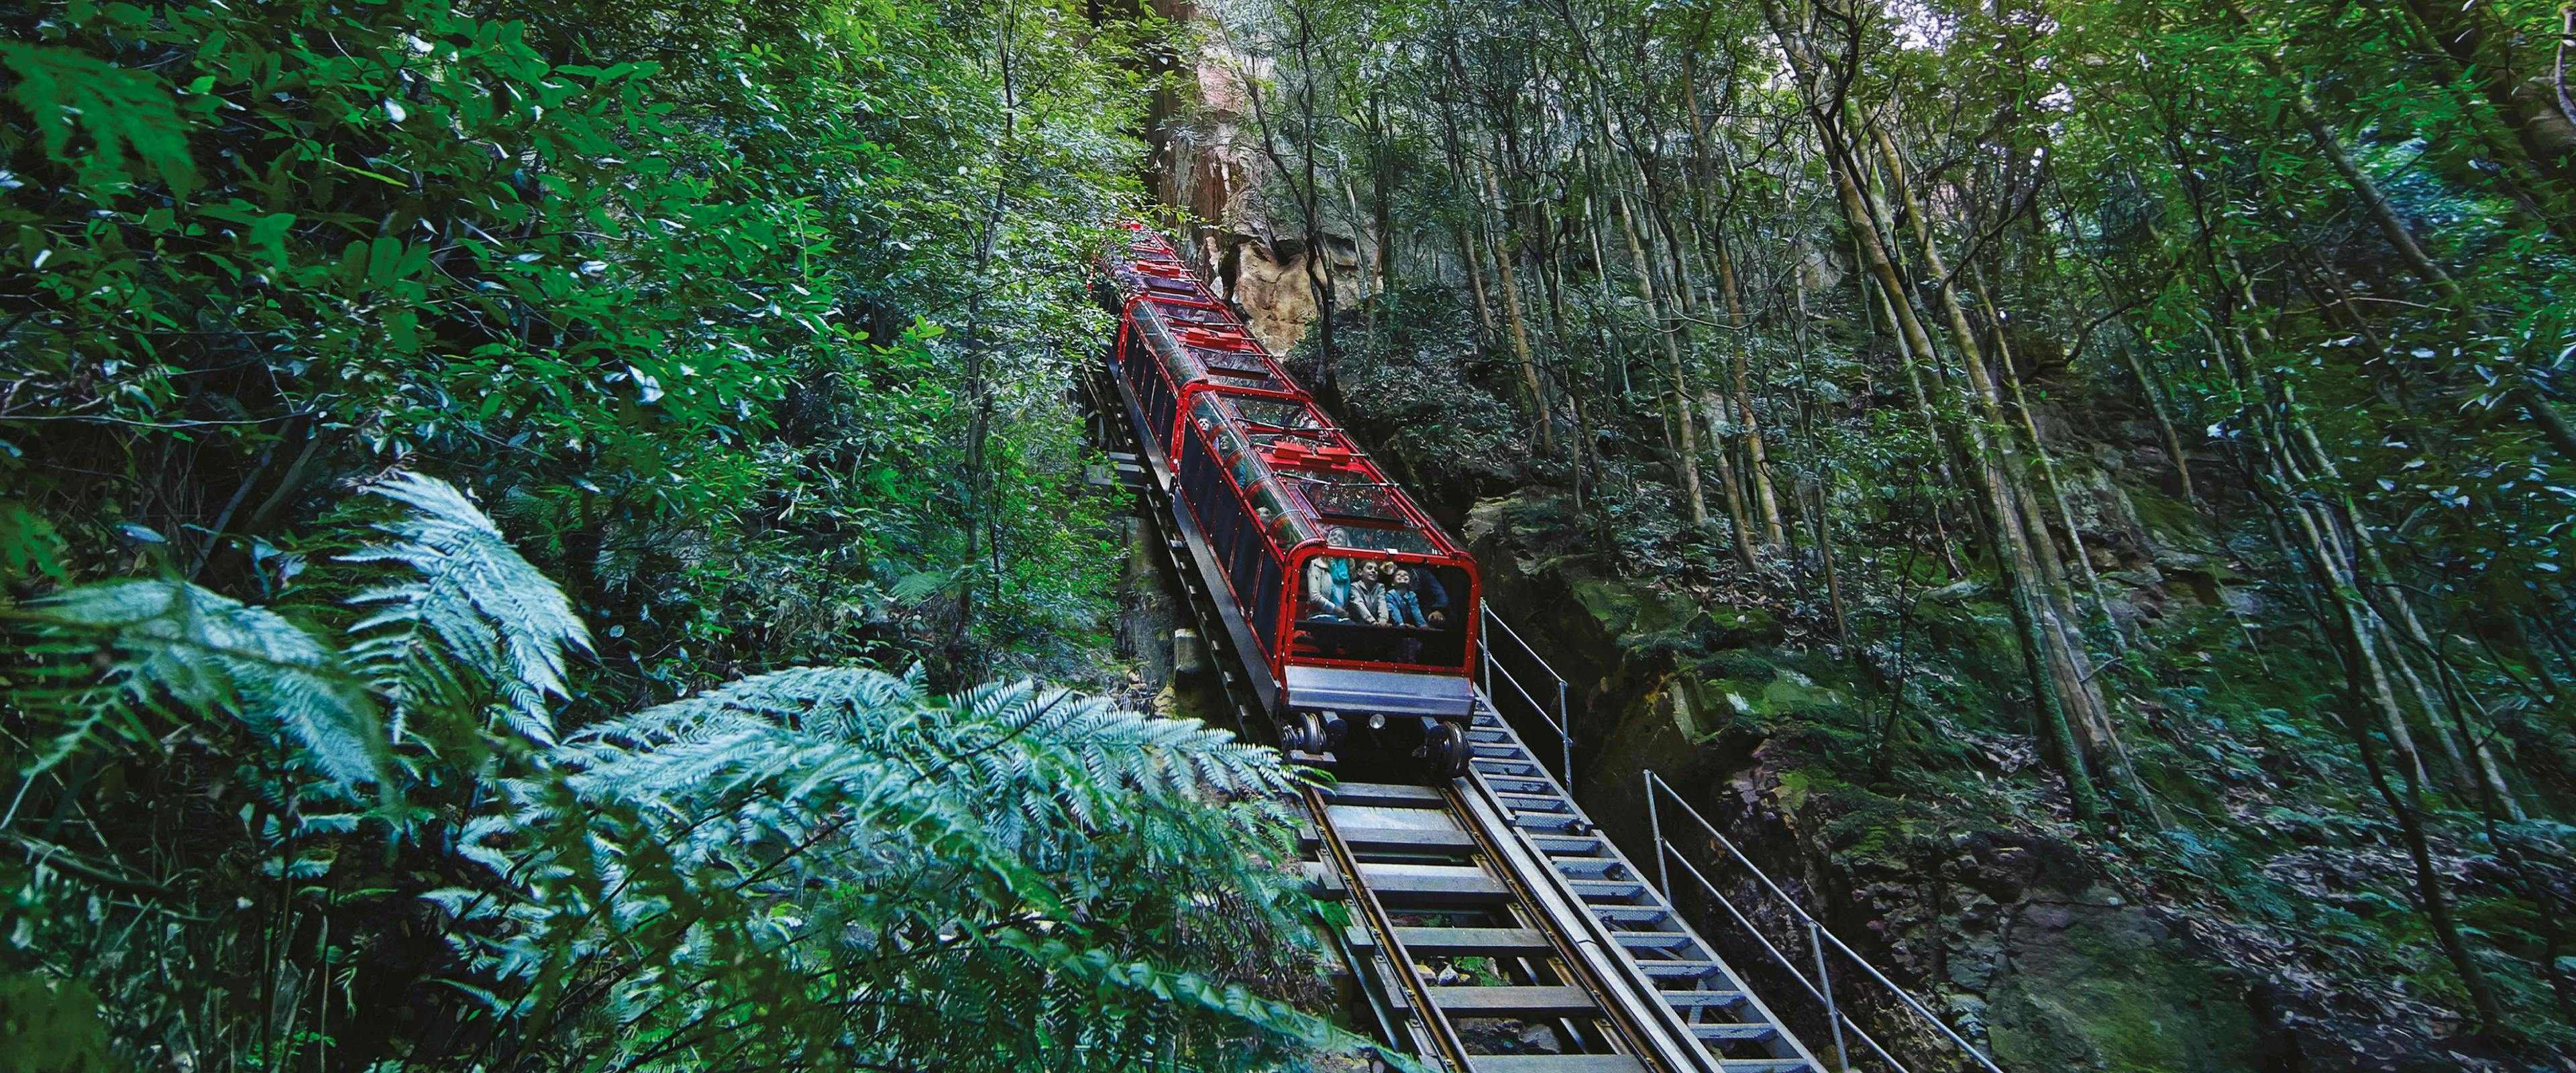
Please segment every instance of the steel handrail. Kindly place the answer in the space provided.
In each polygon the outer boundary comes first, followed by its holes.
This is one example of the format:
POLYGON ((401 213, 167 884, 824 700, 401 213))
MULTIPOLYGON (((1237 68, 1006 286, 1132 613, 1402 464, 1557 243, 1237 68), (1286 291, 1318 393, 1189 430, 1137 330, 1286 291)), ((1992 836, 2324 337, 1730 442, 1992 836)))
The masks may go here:
MULTIPOLYGON (((1521 636, 1493 613, 1489 603, 1480 599, 1479 606, 1484 621, 1499 628, 1553 679, 1558 689, 1555 716, 1550 716, 1547 707, 1529 692, 1507 666, 1501 666, 1489 641, 1490 631, 1480 631, 1477 638, 1477 647, 1482 658, 1486 692, 1489 697, 1493 694, 1492 681, 1498 668, 1502 677, 1557 736, 1564 787, 1570 795, 1574 779, 1573 758, 1575 740, 1570 727, 1571 721, 1567 706, 1568 684, 1521 636)), ((1497 704, 1494 709, 1498 717, 1503 716, 1497 704)))
POLYGON ((1564 677, 1546 662, 1524 638, 1493 614, 1489 602, 1479 599, 1480 607, 1487 621, 1498 627, 1516 643, 1550 676, 1562 681, 1564 677))
MULTIPOLYGON (((1936 1015, 1906 989, 1889 978, 1833 933, 1789 895, 1714 825, 1653 770, 1644 770, 1649 801, 1653 801, 1658 786, 1689 814, 1710 838, 1726 850, 1808 927, 1811 936, 1829 942, 1894 995, 1916 1015, 1937 1029, 1955 1045, 1990 1073, 2003 1073, 1993 1061, 1936 1015)), ((1714 885, 1661 834, 1659 815, 1650 810, 1650 821, 1656 829, 1651 834, 1658 847, 1659 870, 1665 853, 1670 851, 1672 860, 1678 860, 1715 893, 1714 885)), ((1721 893, 1719 900, 1732 912, 1737 912, 1721 893)), ((1767 949, 1771 944, 1757 932, 1767 949)), ((1821 967, 1821 944, 1819 954, 1821 967)))
MULTIPOLYGON (((1832 1001, 1828 994, 1796 967, 1795 963, 1763 934, 1749 917, 1689 860, 1680 856, 1677 848, 1659 841, 1659 852, 1669 851, 1702 886, 1714 898, 1761 944, 1767 953, 1807 990, 1809 994, 1832 1010, 1832 1001)), ((1898 1070, 1910 1073, 1908 1068, 1891 1054, 1845 1013, 1836 1010, 1830 1015, 1838 1019, 1837 1038, 1841 1025, 1846 1025, 1883 1060, 1898 1070)), ((1848 1058, 1838 1046, 1837 1057, 1845 1069, 1849 1068, 1848 1058)))

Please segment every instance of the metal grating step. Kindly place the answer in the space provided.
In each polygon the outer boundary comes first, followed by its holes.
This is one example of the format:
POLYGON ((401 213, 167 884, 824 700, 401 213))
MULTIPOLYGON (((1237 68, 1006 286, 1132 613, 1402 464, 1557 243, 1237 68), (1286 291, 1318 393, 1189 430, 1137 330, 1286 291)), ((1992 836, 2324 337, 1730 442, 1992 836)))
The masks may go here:
POLYGON ((1592 836, 1561 836, 1535 835, 1532 839, 1538 849, 1552 858, 1560 860, 1570 857, 1589 858, 1604 848, 1602 840, 1592 836))
POLYGON ((1419 956, 1545 957, 1553 955, 1555 950, 1544 934, 1534 929, 1514 928, 1432 927, 1398 927, 1396 931, 1397 939, 1409 953, 1419 956))
POLYGON ((1570 832, 1579 830, 1585 825, 1580 817, 1566 813, 1516 812, 1510 817, 1513 825, 1520 828, 1536 831, 1570 832))
MULTIPOLYGON (((1570 880, 1570 885, 1578 895, 1588 902, 1596 903, 1638 899, 1647 896, 1648 892, 1643 883, 1627 880, 1578 880, 1570 880)), ((1660 902, 1651 903, 1660 909, 1660 902)))
POLYGON ((1715 1043, 1765 1040, 1775 1037, 1778 1033, 1777 1028, 1767 1023, 1746 1023, 1696 1024, 1691 1026, 1694 1036, 1702 1042, 1715 1043))
POLYGON ((1542 1018, 1598 1016, 1599 1010, 1588 993, 1577 986, 1450 986, 1425 988, 1431 1002, 1445 1012, 1464 1016, 1542 1018))
POLYGON ((1468 1058, 1470 1073, 1645 1073, 1647 1067, 1631 1055, 1472 1055, 1468 1058))
POLYGON ((1658 996, 1669 1005, 1677 1009, 1731 1007, 1744 1003, 1746 997, 1743 992, 1730 990, 1705 990, 1701 991, 1675 991, 1663 992, 1658 996))
POLYGON ((1561 874, 1576 879, 1596 879, 1627 878, 1620 874, 1628 871, 1624 861, 1610 857, 1550 857, 1551 862, 1561 874))
POLYGON ((1499 792, 1494 795, 1501 804, 1516 811, 1529 811, 1563 813, 1571 810, 1571 804, 1561 797, 1551 794, 1520 794, 1499 792))

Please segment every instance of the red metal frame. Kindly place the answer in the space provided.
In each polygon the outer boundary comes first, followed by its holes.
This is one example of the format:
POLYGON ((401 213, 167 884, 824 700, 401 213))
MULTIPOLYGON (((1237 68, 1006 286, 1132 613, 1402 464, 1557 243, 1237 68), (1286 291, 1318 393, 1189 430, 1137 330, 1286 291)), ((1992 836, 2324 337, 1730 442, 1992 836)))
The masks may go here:
MULTIPOLYGON (((1367 483, 1384 488, 1411 528, 1433 542, 1439 554, 1335 546, 1322 534, 1283 549, 1267 526, 1257 527, 1273 562, 1280 565, 1282 592, 1273 632, 1273 650, 1263 653, 1274 680, 1283 680, 1295 641, 1305 566, 1321 555, 1459 569, 1466 578, 1465 594, 1451 593, 1452 605, 1464 618, 1463 658, 1458 666, 1298 656, 1299 665, 1471 677, 1481 629, 1481 571, 1476 562, 1362 451, 1353 445, 1335 467, 1364 476, 1367 483)), ((1153 256, 1140 256, 1132 241, 1125 260, 1139 274, 1191 283, 1198 297, 1182 297, 1143 287, 1123 295, 1115 353, 1129 356, 1129 343, 1136 335, 1141 302, 1214 310, 1224 315, 1222 331, 1162 318, 1156 305, 1150 305, 1165 332, 1186 347, 1257 356, 1285 391, 1220 384, 1201 377, 1180 383, 1157 354, 1150 363, 1175 400, 1172 427, 1160 431, 1165 456, 1178 473, 1183 445, 1182 431, 1194 405, 1203 395, 1276 399, 1301 403, 1348 446, 1350 435, 1313 404, 1314 400, 1223 304, 1211 297, 1170 246, 1132 222, 1130 232, 1151 242, 1153 256)), ((1211 440, 1202 444, 1233 498, 1249 512, 1253 502, 1211 440)), ((1209 522, 1184 494, 1180 497, 1204 530, 1209 522)), ((1236 603, 1248 615, 1254 602, 1237 592, 1236 603)))

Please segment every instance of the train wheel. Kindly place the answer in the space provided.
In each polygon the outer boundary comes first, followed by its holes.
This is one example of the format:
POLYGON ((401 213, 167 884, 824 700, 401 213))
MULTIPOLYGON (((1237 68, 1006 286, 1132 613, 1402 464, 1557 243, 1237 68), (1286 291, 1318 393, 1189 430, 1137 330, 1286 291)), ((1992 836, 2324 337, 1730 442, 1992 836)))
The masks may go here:
POLYGON ((1463 778, 1468 772, 1471 753, 1464 729, 1458 724, 1442 721, 1425 734, 1424 754, 1429 761, 1435 774, 1443 778, 1463 778))
POLYGON ((1349 723, 1337 713, 1326 712, 1321 719, 1321 728, 1323 748, 1327 750, 1336 748, 1348 737, 1349 723))
POLYGON ((1320 752, 1330 748, 1323 723, 1316 713, 1304 711, 1291 720, 1282 722, 1280 729, 1281 746, 1288 750, 1308 752, 1320 752))

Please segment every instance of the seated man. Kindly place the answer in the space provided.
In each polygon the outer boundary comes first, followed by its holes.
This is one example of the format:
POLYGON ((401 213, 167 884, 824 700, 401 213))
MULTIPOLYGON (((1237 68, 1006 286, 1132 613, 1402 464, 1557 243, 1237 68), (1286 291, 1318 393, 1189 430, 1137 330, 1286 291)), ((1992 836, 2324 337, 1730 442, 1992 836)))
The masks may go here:
POLYGON ((1350 618, 1365 624, 1378 625, 1387 624, 1387 609, 1380 562, 1372 560, 1361 564, 1358 575, 1352 584, 1348 611, 1350 618))
POLYGON ((1438 579, 1436 569, 1426 566, 1414 571, 1414 595, 1425 625, 1440 627, 1448 626, 1450 607, 1450 598, 1438 579))

